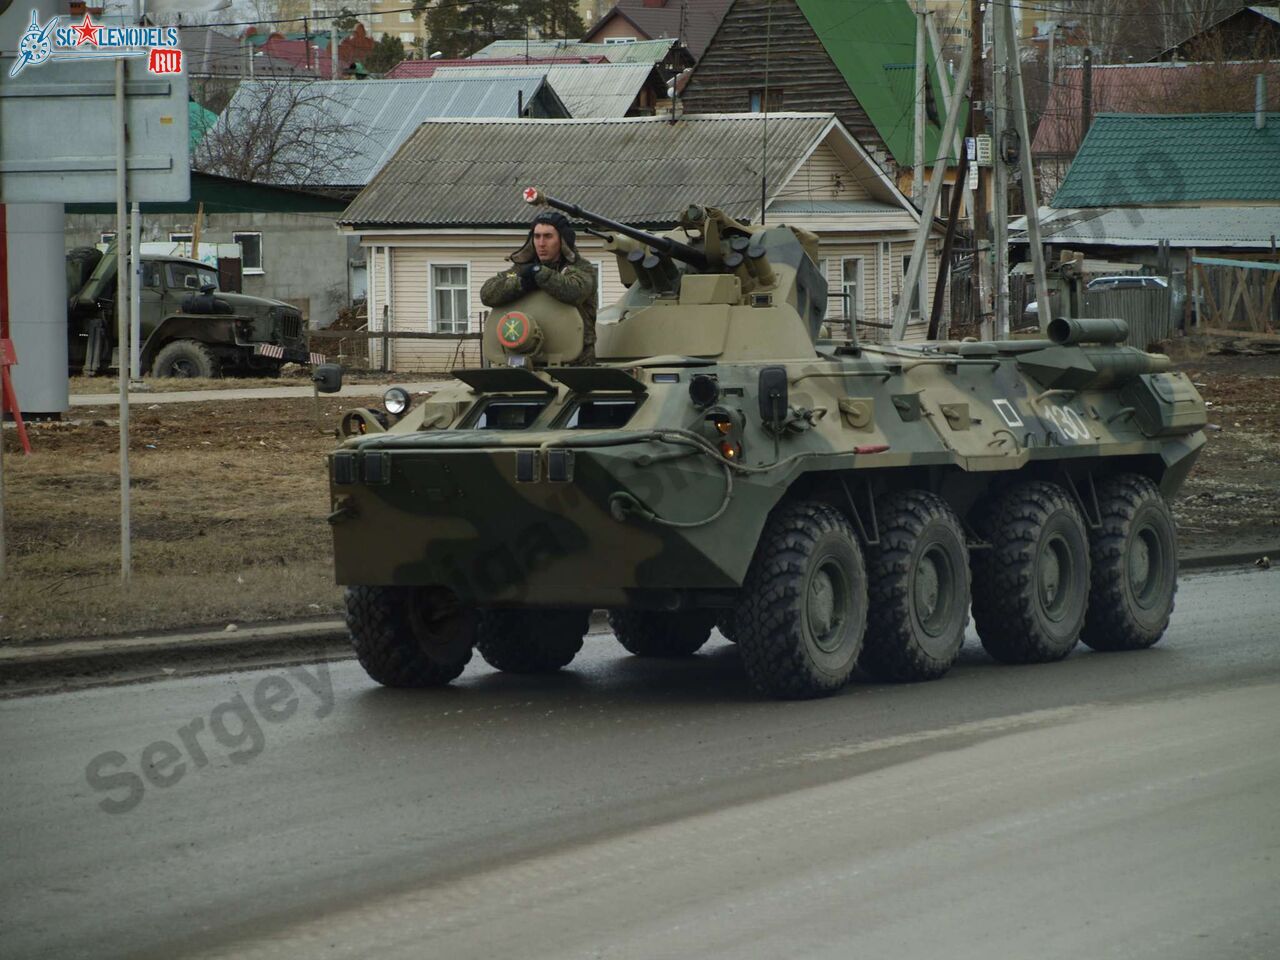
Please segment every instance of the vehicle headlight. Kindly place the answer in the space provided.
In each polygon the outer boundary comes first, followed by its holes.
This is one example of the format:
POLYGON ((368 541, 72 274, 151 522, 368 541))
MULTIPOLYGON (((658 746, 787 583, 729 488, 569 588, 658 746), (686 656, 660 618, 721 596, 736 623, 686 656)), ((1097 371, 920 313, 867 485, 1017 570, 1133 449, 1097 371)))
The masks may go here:
POLYGON ((409 409, 411 402, 410 394, 403 388, 399 387, 392 387, 385 392, 383 399, 383 407, 392 415, 399 416, 409 409))

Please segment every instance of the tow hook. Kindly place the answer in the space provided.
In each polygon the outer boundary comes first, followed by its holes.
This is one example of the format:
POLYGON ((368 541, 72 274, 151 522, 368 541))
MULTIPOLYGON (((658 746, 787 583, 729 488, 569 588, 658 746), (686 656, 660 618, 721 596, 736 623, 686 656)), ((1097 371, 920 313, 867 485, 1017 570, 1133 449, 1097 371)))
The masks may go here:
POLYGON ((335 503, 335 509, 328 515, 327 520, 330 525, 335 525, 339 523, 354 518, 358 515, 352 497, 341 497, 335 503))

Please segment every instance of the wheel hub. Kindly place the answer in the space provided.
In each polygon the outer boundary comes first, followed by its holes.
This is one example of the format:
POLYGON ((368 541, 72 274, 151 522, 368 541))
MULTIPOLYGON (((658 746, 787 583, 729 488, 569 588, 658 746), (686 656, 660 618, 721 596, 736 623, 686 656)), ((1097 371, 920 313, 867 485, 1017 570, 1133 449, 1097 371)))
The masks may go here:
POLYGON ((1134 540, 1131 547, 1129 557, 1129 577, 1134 590, 1137 594, 1142 594, 1150 580, 1152 569, 1152 551, 1151 546, 1148 542, 1149 531, 1143 530, 1134 540))
POLYGON ((940 579, 937 563, 931 555, 925 555, 917 566, 915 582, 915 595, 916 607, 921 620, 927 623, 932 619, 939 606, 940 588, 940 579))
POLYGON ((1060 616, 1066 603, 1071 573, 1071 560, 1069 547, 1060 536, 1054 536, 1045 544, 1039 559, 1038 581, 1041 604, 1046 613, 1055 619, 1060 616))
POLYGON ((847 593, 841 578, 841 569, 835 561, 829 559, 818 567, 810 579, 805 600, 805 613, 809 629, 817 646, 825 652, 833 652, 839 648, 847 607, 847 593))

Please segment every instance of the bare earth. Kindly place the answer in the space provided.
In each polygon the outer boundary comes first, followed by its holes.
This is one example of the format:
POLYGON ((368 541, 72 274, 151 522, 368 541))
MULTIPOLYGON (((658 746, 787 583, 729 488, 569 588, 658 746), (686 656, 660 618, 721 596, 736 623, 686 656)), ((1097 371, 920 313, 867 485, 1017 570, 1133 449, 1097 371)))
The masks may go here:
MULTIPOLYGON (((382 387, 372 386, 369 398, 294 399, 133 405, 131 439, 134 578, 126 590, 119 582, 118 434, 113 406, 75 408, 73 420, 30 427, 36 455, 22 457, 13 430, 5 430, 5 509, 10 577, 0 598, 0 642, 136 633, 183 626, 254 622, 338 614, 342 595, 332 581, 324 455, 334 447, 333 431, 344 410, 376 402, 382 387)), ((1175 507, 1184 548, 1217 550, 1280 540, 1280 357, 1211 357, 1181 362, 1211 404, 1209 442, 1175 507)))

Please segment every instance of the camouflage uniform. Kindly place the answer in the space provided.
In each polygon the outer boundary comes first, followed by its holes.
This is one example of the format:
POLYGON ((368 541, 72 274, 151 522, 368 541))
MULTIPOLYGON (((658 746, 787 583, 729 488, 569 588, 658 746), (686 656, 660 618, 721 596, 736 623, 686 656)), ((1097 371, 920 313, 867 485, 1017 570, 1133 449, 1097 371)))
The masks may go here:
MULTIPOLYGON (((556 221, 544 214, 534 221, 544 218, 558 228, 561 241, 561 257, 556 264, 539 264, 533 279, 538 287, 562 302, 577 306, 583 321, 583 352, 569 365, 585 365, 595 362, 596 278, 593 265, 583 259, 574 246, 575 234, 566 219, 556 214, 556 221)), ((531 231, 529 237, 519 249, 508 257, 514 266, 488 279, 481 289, 481 302, 490 307, 499 307, 518 299, 526 292, 522 280, 522 271, 528 264, 537 262, 531 231)))

